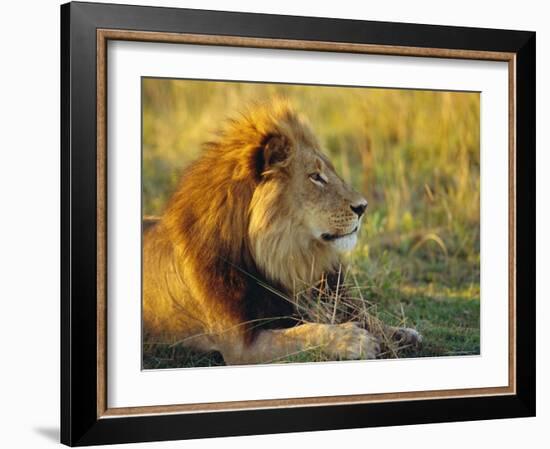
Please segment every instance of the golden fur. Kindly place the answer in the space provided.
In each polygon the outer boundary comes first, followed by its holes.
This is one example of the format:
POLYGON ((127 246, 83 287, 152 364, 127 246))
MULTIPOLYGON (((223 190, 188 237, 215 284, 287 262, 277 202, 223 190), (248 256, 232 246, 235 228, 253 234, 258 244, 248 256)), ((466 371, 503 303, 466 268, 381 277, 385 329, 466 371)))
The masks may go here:
POLYGON ((145 335, 182 340, 189 346, 204 350, 219 350, 227 363, 247 363, 266 362, 309 347, 322 347, 328 355, 337 358, 373 358, 379 350, 376 340, 365 330, 353 325, 300 324, 296 322, 292 303, 287 300, 297 282, 315 281, 338 266, 341 252, 351 249, 356 241, 366 200, 347 185, 336 173, 309 126, 285 102, 274 102, 248 111, 225 126, 214 141, 207 143, 201 156, 187 168, 160 221, 144 233, 143 286, 143 314, 145 335))

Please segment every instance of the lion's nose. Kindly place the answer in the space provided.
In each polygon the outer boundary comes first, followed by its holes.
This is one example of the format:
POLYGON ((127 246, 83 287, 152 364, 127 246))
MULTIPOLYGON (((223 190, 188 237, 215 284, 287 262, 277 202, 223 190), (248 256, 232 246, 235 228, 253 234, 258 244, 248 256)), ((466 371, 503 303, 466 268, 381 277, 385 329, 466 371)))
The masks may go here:
POLYGON ((368 204, 366 201, 363 203, 361 203, 357 205, 352 205, 350 206, 352 210, 359 218, 363 215, 367 208, 368 204))

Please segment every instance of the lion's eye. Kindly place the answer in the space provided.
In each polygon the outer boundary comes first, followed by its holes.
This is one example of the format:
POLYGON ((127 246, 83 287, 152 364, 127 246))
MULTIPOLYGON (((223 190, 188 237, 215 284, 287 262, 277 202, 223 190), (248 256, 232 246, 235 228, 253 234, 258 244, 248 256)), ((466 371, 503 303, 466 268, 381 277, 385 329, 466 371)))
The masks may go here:
POLYGON ((309 177, 311 181, 318 185, 323 186, 327 184, 327 179, 320 173, 312 173, 314 174, 310 174, 309 177))

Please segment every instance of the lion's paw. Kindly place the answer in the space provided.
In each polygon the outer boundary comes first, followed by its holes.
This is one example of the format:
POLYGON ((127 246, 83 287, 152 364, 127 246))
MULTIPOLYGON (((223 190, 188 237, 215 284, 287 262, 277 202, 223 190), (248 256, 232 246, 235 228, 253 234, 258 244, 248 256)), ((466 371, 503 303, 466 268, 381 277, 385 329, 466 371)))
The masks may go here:
POLYGON ((329 353, 339 358, 351 360, 362 359, 375 359, 380 352, 380 345, 377 339, 364 329, 353 323, 346 323, 338 325, 331 326, 330 336, 328 344, 326 348, 329 353))
POLYGON ((419 348, 421 346, 423 338, 419 332, 414 329, 410 328, 396 328, 391 338, 400 346, 410 346, 415 348, 419 348))

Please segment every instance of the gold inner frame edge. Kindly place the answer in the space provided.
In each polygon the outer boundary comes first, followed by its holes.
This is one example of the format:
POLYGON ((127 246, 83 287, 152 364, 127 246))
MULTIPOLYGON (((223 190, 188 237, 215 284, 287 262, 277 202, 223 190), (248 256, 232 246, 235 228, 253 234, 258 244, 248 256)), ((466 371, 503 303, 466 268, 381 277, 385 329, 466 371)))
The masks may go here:
POLYGON ((206 412, 316 406, 360 404, 395 401, 512 395, 516 393, 516 262, 515 255, 516 235, 516 181, 515 176, 516 144, 515 137, 516 53, 487 51, 348 43, 243 37, 233 36, 154 32, 111 29, 98 29, 96 33, 97 81, 97 278, 97 418, 114 418, 124 416, 206 412), (225 46, 353 53, 438 58, 498 61, 508 62, 509 82, 509 227, 509 381, 508 386, 479 388, 334 396, 329 396, 171 405, 107 408, 107 306, 106 302, 107 256, 106 214, 107 190, 106 166, 107 154, 107 44, 109 40, 225 46))

